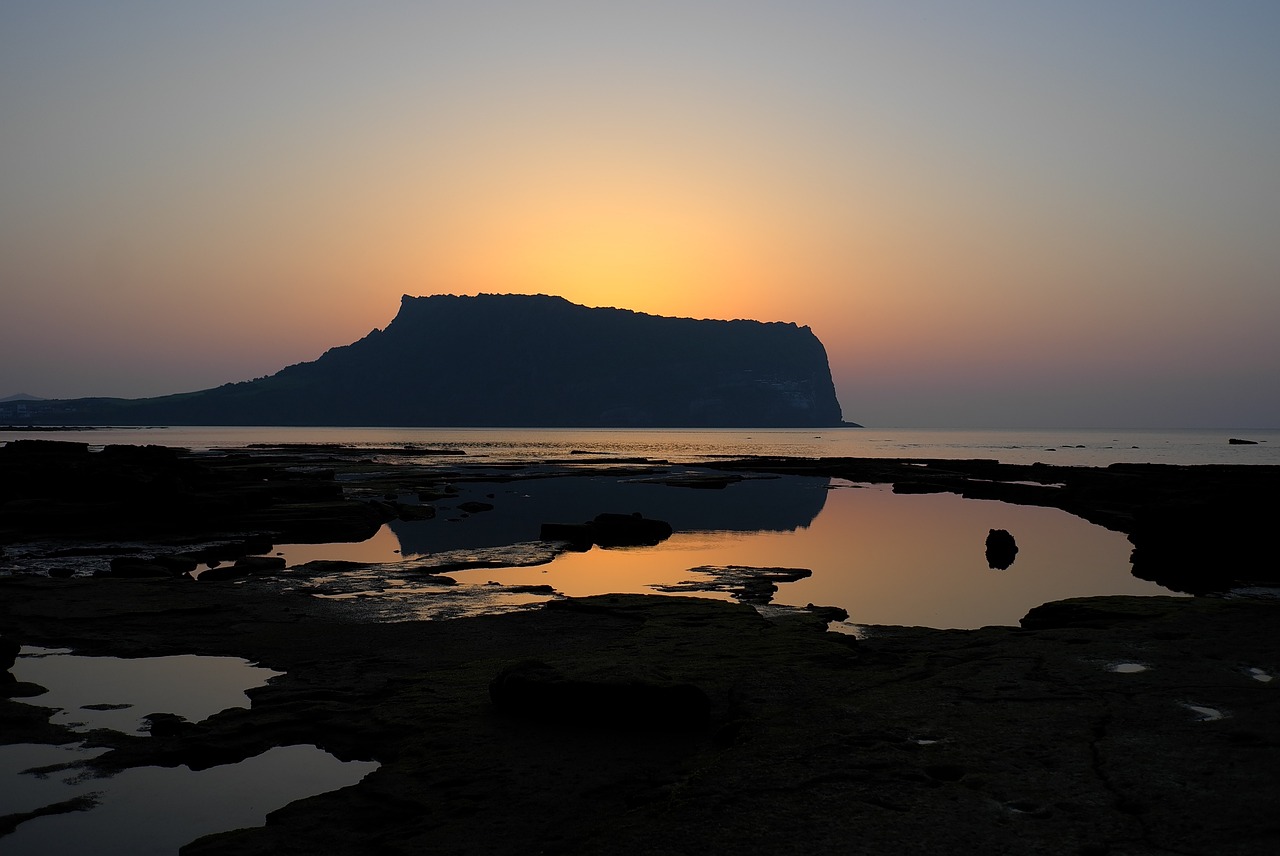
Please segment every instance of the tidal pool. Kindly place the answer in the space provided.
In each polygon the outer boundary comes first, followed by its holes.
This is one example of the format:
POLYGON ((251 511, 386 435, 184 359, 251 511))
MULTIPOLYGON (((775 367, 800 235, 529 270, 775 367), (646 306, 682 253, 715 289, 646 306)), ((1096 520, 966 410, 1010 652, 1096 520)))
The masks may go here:
MULTIPOLYGON (((597 510, 626 511, 639 508, 648 516, 671 520, 677 531, 670 539, 654 547, 600 549, 562 554, 546 565, 447 572, 465 586, 551 586, 559 595, 574 596, 625 592, 648 593, 689 581, 710 580, 693 569, 711 566, 803 568, 813 572, 808 578, 781 584, 773 599, 774 604, 802 607, 811 603, 846 608, 854 625, 881 624, 958 628, 1016 624, 1030 609, 1048 601, 1079 596, 1172 594, 1167 588, 1133 577, 1129 560, 1131 546, 1125 536, 1056 509, 968 499, 949 494, 897 495, 887 486, 855 485, 837 480, 796 478, 778 484, 743 482, 714 492, 648 486, 647 504, 596 506, 597 510), (984 542, 990 529, 1006 529, 1019 546, 1015 560, 1005 571, 989 567, 984 542), (714 514, 716 503, 741 506, 740 498, 755 490, 759 500, 748 517, 755 528, 728 528, 721 522, 744 517, 714 514), (695 498, 705 506, 697 518, 687 514, 685 501, 695 498), (668 497, 681 500, 672 513, 663 504, 668 497)), ((385 562, 384 585, 366 575, 360 596, 401 600, 408 617, 433 617, 430 590, 409 595, 413 577, 393 569, 402 556, 431 556, 433 531, 441 532, 448 549, 467 545, 458 524, 439 520, 389 525, 364 545, 298 545, 279 548, 291 565, 316 558, 385 562)), ((484 541, 484 514, 463 522, 478 544, 484 541)), ((574 522, 591 517, 581 513, 546 519, 574 522)), ((500 519, 504 502, 499 492, 491 515, 500 519)), ((726 593, 708 592, 703 596, 729 598, 726 593)))
POLYGON ((66 651, 24 647, 12 671, 17 679, 42 686, 49 692, 21 701, 58 710, 49 721, 83 731, 100 727, 129 733, 142 730, 144 716, 159 712, 173 713, 195 722, 228 708, 251 706, 245 690, 263 684, 282 673, 253 665, 240 658, 187 655, 141 658, 96 657, 75 655, 66 651))
MULTIPOLYGON (((29 774, 17 773, 17 787, 28 790, 34 782, 42 786, 44 805, 82 795, 94 795, 99 803, 90 810, 35 818, 22 823, 14 833, 0 839, 0 852, 9 856, 44 856, 73 853, 130 856, 171 856, 183 845, 206 834, 264 824, 267 813, 296 800, 352 785, 380 765, 373 762, 342 762, 312 745, 278 747, 238 763, 196 771, 186 768, 136 767, 105 779, 85 778, 72 771, 51 774, 42 779, 29 774)), ((0 769, 0 775, 8 779, 8 771, 0 769)))
MULTIPOLYGON (((295 800, 354 784, 378 766, 372 762, 342 762, 314 746, 282 746, 241 762, 192 772, 189 768, 136 767, 109 777, 96 777, 79 764, 106 750, 73 745, 13 744, 0 746, 0 815, 28 812, 76 798, 88 798, 84 810, 29 819, 0 840, 1 854, 93 853, 98 854, 173 854, 183 845, 205 834, 264 823, 266 814, 295 800)), ((50 720, 83 732, 98 727, 131 733, 140 731, 147 713, 176 713, 194 722, 231 707, 250 707, 245 691, 281 674, 231 657, 183 656, 134 659, 78 656, 65 651, 24 647, 12 670, 16 679, 45 686, 49 692, 19 701, 56 709, 50 720)))

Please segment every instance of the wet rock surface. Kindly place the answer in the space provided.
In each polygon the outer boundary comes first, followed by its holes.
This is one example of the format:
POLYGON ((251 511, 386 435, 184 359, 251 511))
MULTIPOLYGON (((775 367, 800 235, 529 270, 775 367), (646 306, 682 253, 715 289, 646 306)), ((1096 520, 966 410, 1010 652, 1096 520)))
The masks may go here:
MULTIPOLYGON (((157 717, 150 737, 97 732, 92 739, 113 748, 91 763, 102 771, 144 764, 207 766, 237 761, 276 745, 313 743, 343 759, 377 759, 383 766, 355 787, 297 802, 273 814, 265 827, 214 835, 186 847, 184 853, 657 853, 720 852, 1147 853, 1257 854, 1274 852, 1280 837, 1273 815, 1275 766, 1280 760, 1280 695, 1249 670, 1280 671, 1277 603, 1209 599, 1093 598, 1050 605, 1028 617, 1027 627, 955 631, 871 626, 862 640, 823 632, 821 622, 768 621, 749 606, 667 596, 605 596, 558 602, 555 608, 457 621, 368 624, 335 604, 307 597, 267 596, 249 584, 229 591, 164 579, 62 581, 16 576, 0 580, 0 620, 8 638, 125 656, 196 653, 244 656, 287 674, 250 693, 254 704, 187 725, 157 717), (1137 659, 1149 667, 1138 674, 1118 674, 1107 665, 1137 659), (1207 721, 1195 709, 1221 713, 1207 721)), ((0 701, 7 740, 49 739, 25 730, 51 727, 13 713, 31 707, 0 701)))
POLYGON ((84 443, 47 440, 16 440, 0 446, 0 544, 43 538, 154 538, 226 530, 264 531, 283 541, 314 542, 369 538, 390 515, 368 502, 347 498, 331 470, 296 467, 293 459, 278 461, 266 456, 239 454, 192 456, 183 450, 157 446, 109 446, 94 452, 84 443))
MULTIPOLYGON (((458 620, 394 621, 361 594, 387 584, 390 566, 322 561, 284 570, 268 553, 285 538, 332 540, 429 500, 446 528, 462 502, 487 501, 481 520, 499 520, 518 495, 478 493, 474 486, 566 475, 566 467, 496 469, 412 450, 273 449, 191 456, 167 451, 97 452, 57 444, 0 448, 0 563, 10 569, 73 569, 71 579, 21 573, 0 577, 0 637, 8 643, 73 648, 77 653, 146 656, 193 653, 243 657, 287 674, 249 692, 254 704, 190 724, 154 711, 148 736, 97 732, 88 739, 111 750, 88 763, 102 773, 142 765, 206 767, 235 762, 275 746, 312 743, 344 760, 377 760, 383 766, 354 787, 296 802, 273 814, 265 827, 211 836, 184 848, 188 854, 325 853, 931 853, 1270 854, 1280 849, 1280 825, 1273 819, 1280 748, 1280 682, 1261 679, 1280 674, 1279 602, 1220 598, 1086 598, 1047 604, 1028 613, 1021 626, 964 631, 864 626, 861 639, 822 631, 840 615, 822 607, 767 618, 753 607, 790 568, 723 568, 715 579, 747 604, 624 594, 553 601, 541 609, 480 616, 466 603, 490 587, 453 585, 449 570, 549 561, 564 545, 531 541, 444 550, 393 566, 405 589, 457 600, 458 620)), ((1270 548, 1280 471, 1269 467, 1022 467, 984 461, 756 460, 709 463, 736 478, 770 470, 892 484, 904 492, 945 492, 1063 509, 1131 536, 1136 572, 1196 592, 1276 581, 1270 548)), ((81 738, 49 722, 36 688, 0 672, 0 741, 64 743, 81 738)), ((704 497, 659 461, 571 471, 660 481, 651 488, 704 497)), ((23 818, 0 818, 1 834, 23 818)))

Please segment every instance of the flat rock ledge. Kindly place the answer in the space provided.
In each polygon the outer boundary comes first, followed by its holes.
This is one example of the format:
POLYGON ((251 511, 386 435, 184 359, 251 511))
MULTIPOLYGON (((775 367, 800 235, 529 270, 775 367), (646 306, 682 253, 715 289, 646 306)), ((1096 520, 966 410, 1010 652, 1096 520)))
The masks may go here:
MULTIPOLYGON (((1090 598, 1046 604, 1015 627, 957 631, 871 626, 856 640, 800 618, 765 619, 748 605, 679 597, 609 596, 557 601, 542 610, 454 621, 363 623, 334 603, 255 586, 201 587, 164 579, 74 579, 0 578, 0 635, 18 642, 124 656, 194 653, 242 656, 287 674, 252 692, 253 708, 227 710, 191 727, 151 736, 94 735, 114 749, 93 762, 105 771, 145 764, 208 766, 233 762, 277 745, 313 743, 344 759, 376 759, 382 766, 354 787, 289 804, 260 827, 208 836, 185 847, 184 854, 610 853, 1259 854, 1279 852, 1280 686, 1280 603, 1202 598, 1090 598), (637 703, 679 715, 635 716, 637 703)), ((0 700, 0 734, 5 742, 70 740, 17 701, 0 700)))

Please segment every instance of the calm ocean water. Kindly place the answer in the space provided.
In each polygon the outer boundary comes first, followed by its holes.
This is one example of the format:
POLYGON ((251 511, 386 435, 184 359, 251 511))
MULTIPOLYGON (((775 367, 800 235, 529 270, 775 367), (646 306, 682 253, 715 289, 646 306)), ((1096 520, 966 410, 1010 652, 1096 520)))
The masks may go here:
POLYGON ((158 427, 49 432, 4 432, 0 441, 24 438, 76 440, 100 446, 113 443, 156 444, 202 449, 283 443, 328 443, 360 446, 411 445, 464 450, 468 455, 499 460, 553 458, 575 451, 689 461, 716 455, 740 456, 970 458, 996 459, 1002 462, 1100 466, 1121 462, 1181 464, 1280 464, 1280 430, 1199 431, 1183 430, 1053 429, 1033 430, 785 429, 723 430, 415 428, 237 427, 158 427), (1231 437, 1256 441, 1256 445, 1233 445, 1228 442, 1231 437))

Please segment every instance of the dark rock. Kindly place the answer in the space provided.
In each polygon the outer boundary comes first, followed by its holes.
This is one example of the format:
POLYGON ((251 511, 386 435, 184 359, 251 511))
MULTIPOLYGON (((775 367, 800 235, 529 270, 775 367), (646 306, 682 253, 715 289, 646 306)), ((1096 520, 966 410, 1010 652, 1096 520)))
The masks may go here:
POLYGON ((1228 443, 1232 445, 1254 445, 1259 444, 1255 441, 1238 438, 1229 438, 1228 443))
POLYGON ((419 490, 417 496, 420 502, 426 503, 448 498, 457 495, 457 489, 450 485, 439 485, 434 488, 419 490))
POLYGON ((149 714, 143 718, 147 730, 152 737, 160 738, 173 737, 187 737, 199 731, 198 726, 178 714, 160 712, 149 714))
POLYGON ((258 536, 235 541, 227 542, 206 548, 200 554, 202 560, 208 562, 231 561, 247 555, 261 554, 270 552, 274 547, 274 543, 271 538, 264 536, 258 536))
POLYGON ((5 836, 15 831, 21 823, 39 818, 92 810, 99 805, 99 797, 95 794, 82 794, 66 800, 43 806, 32 811, 6 815, 0 818, 0 836, 5 836))
POLYGON ((199 565, 198 559, 185 555, 155 555, 149 560, 151 564, 166 568, 174 575, 186 574, 196 570, 199 565))
POLYGON ((710 714, 710 701, 702 690, 690 684, 661 683, 639 679, 571 679, 544 662, 530 660, 507 666, 491 681, 489 689, 492 702, 503 714, 549 723, 568 723, 606 728, 621 726, 639 729, 661 729, 679 726, 698 726, 707 724, 710 714))
POLYGON ((466 501, 461 503, 457 507, 459 509, 468 513, 478 513, 493 510, 494 504, 480 501, 466 501))
POLYGON ((433 519, 436 515, 436 510, 433 506, 425 504, 420 504, 400 503, 398 502, 394 504, 397 512, 398 519, 405 521, 417 521, 433 519))
POLYGON ((601 547, 634 546, 653 546, 670 537, 673 531, 671 525, 663 521, 645 518, 638 511, 630 514, 601 513, 592 520, 593 542, 601 547))
POLYGON ((284 557, 272 556, 241 556, 231 565, 212 567, 200 572, 197 579, 203 581, 219 581, 235 579, 255 574, 264 574, 284 569, 288 565, 284 557))
POLYGON ((202 582, 213 581, 222 581, 241 578, 248 576, 253 572, 249 566, 238 565, 223 565, 207 569, 199 573, 196 579, 202 582))
POLYGON ((143 445, 112 444, 105 447, 100 454, 104 462, 109 462, 116 465, 128 465, 151 468, 173 467, 178 466, 180 449, 153 444, 143 445))
POLYGON ((136 557, 119 556, 111 558, 109 571, 96 573, 95 576, 107 576, 119 578, 137 578, 172 577, 178 575, 171 568, 153 561, 136 557))
POLYGON ((738 600, 756 605, 764 605, 770 603, 780 583, 793 582, 813 575, 810 569, 796 568, 758 567, 732 565, 728 566, 698 566, 689 570, 694 573, 706 574, 710 579, 685 581, 677 584, 656 586, 658 590, 666 592, 705 592, 718 591, 731 593, 738 600))
POLYGON ((0 456, 11 458, 41 458, 46 463, 52 459, 77 460, 86 460, 89 455, 88 443, 66 441, 31 439, 11 440, 0 447, 0 456))
POLYGON ((567 524, 545 523, 541 525, 539 539, 545 541, 563 541, 578 549, 588 549, 592 544, 604 547, 641 546, 653 546, 670 537, 673 530, 669 523, 643 517, 638 511, 631 514, 602 513, 589 522, 581 524, 567 524))
POLYGON ((539 539, 543 541, 563 541, 581 549, 589 549, 593 542, 594 530, 591 524, 569 524, 543 523, 540 528, 539 539))
POLYGON ((1014 563, 1018 550, 1015 539, 1006 529, 990 529, 985 544, 985 552, 988 565, 991 569, 1005 570, 1014 563))
POLYGON ((70 578, 75 575, 74 569, 61 566, 48 569, 48 574, 51 578, 62 579, 70 578))
POLYGON ((810 603, 805 606, 805 610, 822 620, 825 624, 834 621, 844 621, 849 618, 849 614, 844 608, 836 606, 820 606, 810 603))
POLYGON ((1135 598, 1075 598, 1043 604, 1033 608, 1019 621, 1022 629, 1037 630, 1075 628, 1111 628, 1135 622, 1143 622, 1161 617, 1168 608, 1156 598, 1145 599, 1135 598))
POLYGON ((426 583, 447 586, 457 586, 457 580, 452 577, 442 574, 426 574, 415 577, 414 581, 420 583, 426 583))
POLYGON ((0 676, 0 698, 34 698, 48 693, 48 689, 35 683, 17 681, 9 671, 1 671, 0 676))
POLYGON ((0 636, 0 671, 7 671, 12 668, 21 649, 21 645, 14 640, 7 637, 0 636))

